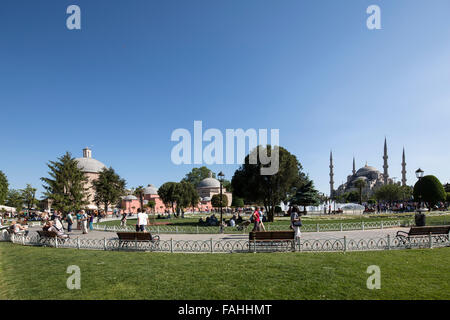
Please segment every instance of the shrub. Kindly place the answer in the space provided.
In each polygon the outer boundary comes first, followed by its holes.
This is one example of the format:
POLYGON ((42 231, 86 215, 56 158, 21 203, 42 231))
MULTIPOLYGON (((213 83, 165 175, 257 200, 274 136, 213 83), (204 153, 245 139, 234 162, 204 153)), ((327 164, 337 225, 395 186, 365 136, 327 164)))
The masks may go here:
POLYGON ((423 201, 428 203, 430 208, 431 208, 437 203, 441 201, 445 201, 447 196, 443 186, 440 182, 434 175, 429 175, 422 178, 415 184, 414 189, 414 197, 415 201, 423 201))

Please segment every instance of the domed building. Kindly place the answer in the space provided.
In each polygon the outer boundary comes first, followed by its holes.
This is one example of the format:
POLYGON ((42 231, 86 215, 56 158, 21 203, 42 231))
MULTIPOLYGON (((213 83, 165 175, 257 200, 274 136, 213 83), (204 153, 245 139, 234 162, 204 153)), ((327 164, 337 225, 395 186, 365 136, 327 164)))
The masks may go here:
MULTIPOLYGON (((210 171, 209 177, 202 180, 197 186, 197 191, 200 197, 201 207, 206 211, 212 208, 211 203, 212 196, 216 194, 220 194, 220 181, 212 177, 212 173, 210 171)), ((228 206, 231 206, 232 200, 232 194, 222 187, 222 193, 227 196, 228 200, 228 206)))
MULTIPOLYGON (((369 196, 372 195, 375 189, 380 186, 394 183, 393 179, 389 178, 388 169, 388 163, 387 142, 385 138, 384 146, 383 165, 383 174, 375 168, 367 164, 363 167, 357 170, 355 166, 355 158, 353 158, 353 167, 352 174, 347 176, 347 182, 343 183, 336 189, 334 189, 334 169, 332 152, 330 155, 330 195, 333 197, 339 196, 345 193, 353 191, 360 191, 356 185, 357 180, 365 180, 365 186, 362 193, 369 196)), ((403 149, 402 162, 402 177, 401 184, 406 186, 406 169, 405 152, 403 149)))
POLYGON ((99 173, 107 167, 101 162, 93 158, 92 157, 92 151, 88 148, 83 148, 83 157, 75 159, 77 162, 77 167, 84 173, 88 180, 86 186, 88 193, 88 199, 87 199, 89 203, 87 207, 89 209, 98 209, 94 202, 95 191, 93 185, 93 181, 98 179, 99 173))

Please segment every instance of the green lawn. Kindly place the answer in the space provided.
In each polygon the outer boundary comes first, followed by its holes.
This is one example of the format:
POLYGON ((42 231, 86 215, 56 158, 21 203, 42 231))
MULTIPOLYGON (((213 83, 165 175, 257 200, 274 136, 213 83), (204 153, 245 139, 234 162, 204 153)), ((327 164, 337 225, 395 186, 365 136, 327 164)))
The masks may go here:
POLYGON ((450 248, 372 252, 332 253, 204 254, 175 254, 128 252, 111 252, 19 246, 8 243, 0 243, 0 299, 7 299, 450 299, 450 248), (369 265, 378 265, 381 269, 381 290, 369 290, 366 286, 367 277, 366 270, 369 265), (67 290, 66 285, 68 265, 78 265, 81 269, 81 290, 67 290))

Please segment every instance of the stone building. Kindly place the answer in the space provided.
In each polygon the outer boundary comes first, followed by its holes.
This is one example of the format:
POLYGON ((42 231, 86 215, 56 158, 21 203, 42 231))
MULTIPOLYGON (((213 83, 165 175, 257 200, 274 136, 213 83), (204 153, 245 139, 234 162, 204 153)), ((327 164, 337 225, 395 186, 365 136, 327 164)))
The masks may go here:
MULTIPOLYGON (((210 202, 214 194, 220 194, 220 181, 212 177, 212 173, 210 171, 209 177, 204 179, 199 183, 197 187, 197 191, 200 197, 200 200, 203 205, 207 205, 211 206, 210 202)), ((232 193, 228 192, 222 185, 222 194, 226 195, 228 199, 228 206, 231 206, 232 200, 232 193)))
POLYGON ((77 167, 84 173, 88 180, 86 187, 88 193, 88 197, 87 201, 88 201, 87 209, 98 209, 94 202, 95 192, 93 185, 94 180, 98 179, 100 173, 106 166, 101 162, 93 158, 92 157, 92 151, 88 148, 83 148, 83 157, 75 159, 77 162, 77 167))
MULTIPOLYGON (((374 167, 370 166, 366 162, 366 165, 356 171, 355 158, 353 158, 353 164, 352 173, 347 176, 347 181, 339 186, 335 191, 334 187, 334 183, 333 179, 334 175, 333 169, 334 169, 332 154, 331 152, 330 156, 330 195, 333 197, 339 196, 345 193, 353 191, 360 191, 356 186, 356 181, 361 180, 365 180, 365 187, 363 190, 363 194, 368 196, 372 195, 375 189, 380 186, 395 183, 389 176, 388 169, 388 155, 387 142, 385 138, 384 146, 383 161, 383 174, 374 167)), ((402 160, 402 167, 401 176, 402 174, 401 184, 406 186, 406 165, 405 152, 403 149, 402 160)))

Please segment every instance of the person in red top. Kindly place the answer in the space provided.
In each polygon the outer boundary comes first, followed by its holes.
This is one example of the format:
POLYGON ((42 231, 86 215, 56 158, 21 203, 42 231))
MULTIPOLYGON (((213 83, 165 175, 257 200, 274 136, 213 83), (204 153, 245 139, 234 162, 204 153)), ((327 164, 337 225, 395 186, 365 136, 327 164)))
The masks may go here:
POLYGON ((251 231, 260 231, 260 218, 259 209, 257 206, 253 214, 254 226, 253 230, 251 231))

